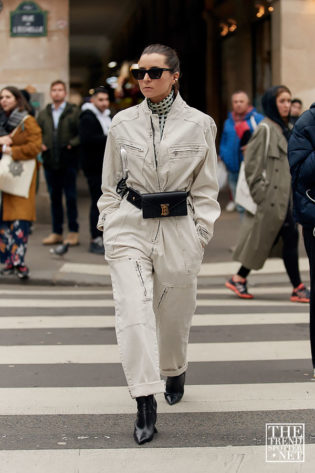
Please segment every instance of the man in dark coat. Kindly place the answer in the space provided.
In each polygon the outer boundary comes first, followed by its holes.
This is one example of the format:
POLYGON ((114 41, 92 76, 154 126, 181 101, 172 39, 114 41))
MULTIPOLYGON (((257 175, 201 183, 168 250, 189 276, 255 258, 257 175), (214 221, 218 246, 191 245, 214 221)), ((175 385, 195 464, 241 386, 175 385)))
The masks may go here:
POLYGON ((72 246, 79 244, 78 233, 79 228, 78 221, 76 181, 78 166, 78 152, 79 138, 78 133, 79 115, 80 111, 78 107, 65 101, 67 92, 65 82, 58 80, 51 84, 50 92, 53 103, 47 105, 47 107, 38 114, 38 123, 42 130, 43 145, 42 146, 42 156, 46 179, 51 202, 52 228, 52 233, 41 242, 46 245, 61 243, 63 239, 62 235, 63 231, 63 210, 62 197, 65 192, 69 233, 64 242, 72 246))
POLYGON ((98 87, 93 92, 90 103, 85 103, 82 107, 82 111, 80 116, 79 133, 81 144, 81 160, 82 168, 87 179, 91 199, 90 216, 90 231, 91 237, 90 248, 90 252, 100 254, 104 254, 102 234, 96 227, 98 219, 99 213, 97 206, 97 202, 102 194, 101 188, 103 160, 107 136, 111 121, 109 108, 110 102, 108 91, 103 87, 98 87))
POLYGON ((311 288, 310 305, 310 333, 313 367, 315 376, 315 103, 313 103, 310 108, 300 117, 296 123, 288 145, 288 155, 292 178, 293 197, 294 205, 294 218, 303 226, 303 234, 306 251, 309 259, 310 269, 311 288))

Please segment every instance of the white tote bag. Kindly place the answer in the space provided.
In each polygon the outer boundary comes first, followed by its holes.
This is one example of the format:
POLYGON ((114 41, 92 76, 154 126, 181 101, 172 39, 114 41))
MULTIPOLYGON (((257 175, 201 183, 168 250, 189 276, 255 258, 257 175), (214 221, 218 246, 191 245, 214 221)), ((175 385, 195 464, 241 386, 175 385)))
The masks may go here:
POLYGON ((218 160, 217 163, 217 177, 220 191, 221 190, 227 186, 228 180, 228 175, 226 167, 223 161, 222 160, 218 160))
POLYGON ((10 154, 4 153, 0 161, 0 190, 5 192, 11 194, 18 196, 27 198, 29 194, 30 187, 36 163, 35 164, 35 159, 23 160, 13 160, 10 154))
MULTIPOLYGON (((235 198, 235 202, 246 210, 254 216, 257 210, 257 205, 252 198, 246 179, 245 172, 245 165, 243 160, 240 167, 239 174, 237 184, 235 198)), ((269 145, 270 139, 270 131, 269 127, 265 122, 260 125, 265 127, 267 131, 266 136, 266 143, 264 157, 264 165, 266 165, 266 162, 269 145)))
MULTIPOLYGON (((33 175, 36 164, 36 159, 22 160, 13 160, 9 154, 3 152, 0 162, 0 190, 17 196, 28 198, 33 175)), ((13 136, 20 125, 12 132, 11 136, 13 136)), ((27 116, 23 120, 23 121, 29 116, 27 116)))

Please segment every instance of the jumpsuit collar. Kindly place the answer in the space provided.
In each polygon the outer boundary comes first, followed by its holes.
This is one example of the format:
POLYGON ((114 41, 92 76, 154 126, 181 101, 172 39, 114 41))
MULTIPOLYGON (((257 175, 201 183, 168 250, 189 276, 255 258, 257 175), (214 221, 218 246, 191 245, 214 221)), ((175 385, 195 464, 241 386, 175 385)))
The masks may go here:
POLYGON ((170 112, 174 99, 174 93, 173 89, 167 97, 166 97, 161 101, 157 103, 153 103, 150 99, 147 99, 147 104, 149 108, 153 114, 157 114, 159 119, 160 137, 162 137, 166 120, 169 112, 170 112))

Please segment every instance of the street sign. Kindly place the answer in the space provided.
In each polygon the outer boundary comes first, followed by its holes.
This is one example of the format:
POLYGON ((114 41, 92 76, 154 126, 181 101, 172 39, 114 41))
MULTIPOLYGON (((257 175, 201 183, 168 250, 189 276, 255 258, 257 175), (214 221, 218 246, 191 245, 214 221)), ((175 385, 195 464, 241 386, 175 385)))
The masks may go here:
POLYGON ((29 1, 24 1, 19 5, 15 11, 10 12, 10 35, 13 37, 38 37, 47 36, 47 11, 43 11, 35 2, 29 1))

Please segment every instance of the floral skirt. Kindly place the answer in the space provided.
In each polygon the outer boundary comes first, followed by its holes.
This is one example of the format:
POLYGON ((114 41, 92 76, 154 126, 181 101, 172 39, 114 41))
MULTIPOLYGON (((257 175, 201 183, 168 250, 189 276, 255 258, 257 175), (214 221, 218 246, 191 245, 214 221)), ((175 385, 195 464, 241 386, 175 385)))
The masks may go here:
POLYGON ((25 220, 15 220, 13 221, 0 221, 0 262, 5 264, 5 266, 19 266, 24 265, 24 260, 27 248, 28 237, 30 232, 30 222, 25 220))

